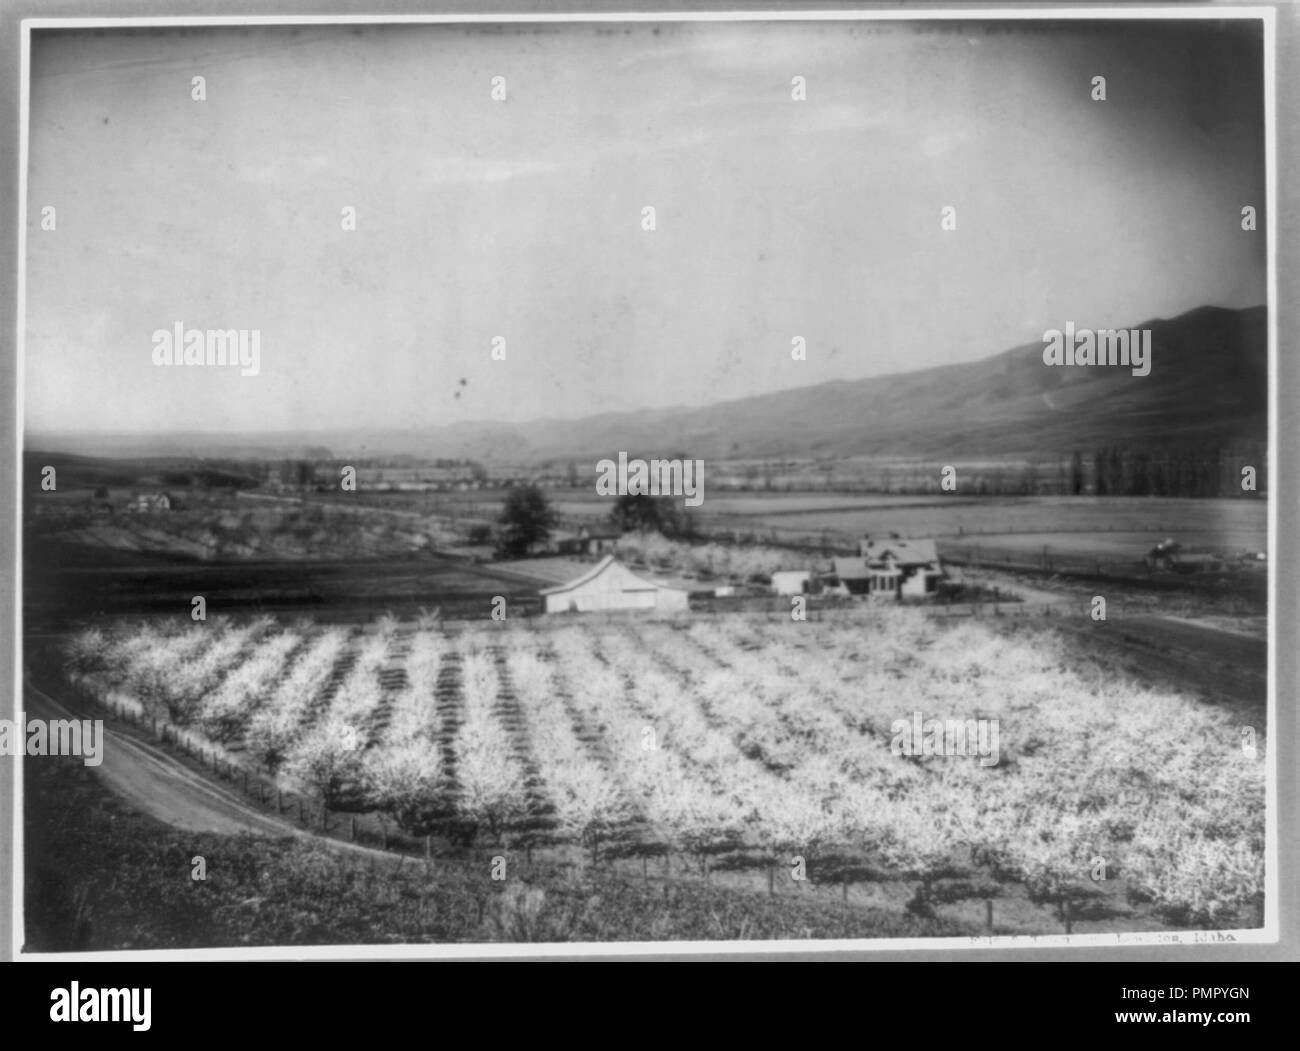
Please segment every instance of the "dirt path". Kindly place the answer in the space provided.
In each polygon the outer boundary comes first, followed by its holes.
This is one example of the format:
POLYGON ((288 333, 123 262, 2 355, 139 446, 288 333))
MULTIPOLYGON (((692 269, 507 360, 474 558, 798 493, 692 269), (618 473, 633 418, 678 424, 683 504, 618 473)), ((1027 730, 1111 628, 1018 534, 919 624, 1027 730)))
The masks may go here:
MULTIPOLYGON (((279 837, 297 834, 297 828, 263 815, 226 790, 176 762, 161 749, 111 728, 109 719, 104 722, 103 762, 94 769, 111 789, 140 810, 170 825, 190 831, 235 834, 244 832, 279 837)), ((27 715, 50 719, 101 717, 96 713, 77 713, 28 681, 25 692, 27 715)))

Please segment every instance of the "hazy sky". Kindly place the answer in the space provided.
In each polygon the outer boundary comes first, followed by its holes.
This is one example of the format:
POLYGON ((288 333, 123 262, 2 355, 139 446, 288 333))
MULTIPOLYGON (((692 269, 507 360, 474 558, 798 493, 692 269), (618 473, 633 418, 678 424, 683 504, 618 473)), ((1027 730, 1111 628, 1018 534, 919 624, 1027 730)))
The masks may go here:
POLYGON ((1210 23, 990 25, 827 23, 257 28, 48 32, 32 43, 25 422, 29 430, 286 430, 528 419, 707 401, 984 357, 1062 326, 1119 327, 1209 304, 1241 307, 1265 302, 1264 161, 1260 49, 1241 25, 1229 36, 1210 23), (261 372, 153 365, 151 333, 180 321, 193 328, 261 329, 261 372), (1242 205, 1259 207, 1259 233, 1239 229, 1242 205), (1107 102, 1090 99, 1092 76, 1107 77, 1107 102), (57 206, 57 230, 40 230, 42 206, 57 206), (808 361, 789 359, 794 335, 807 339, 808 361), (957 208, 957 231, 939 229, 943 206, 957 208), (506 362, 489 359, 493 336, 506 337, 506 362), (191 77, 206 77, 206 102, 191 100, 191 77), (807 78, 807 101, 791 100, 793 76, 807 78), (491 100, 492 77, 506 77, 507 101, 491 100), (342 207, 357 208, 357 231, 341 229, 342 207), (656 208, 657 230, 641 230, 643 206, 656 208))

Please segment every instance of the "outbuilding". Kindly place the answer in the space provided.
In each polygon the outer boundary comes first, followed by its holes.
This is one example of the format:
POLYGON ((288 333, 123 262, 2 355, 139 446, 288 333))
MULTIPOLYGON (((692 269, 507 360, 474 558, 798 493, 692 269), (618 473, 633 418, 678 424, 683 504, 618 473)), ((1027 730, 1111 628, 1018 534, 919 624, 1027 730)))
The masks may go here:
POLYGON ((811 570, 779 570, 772 573, 771 580, 772 589, 776 595, 797 595, 809 593, 813 588, 812 580, 813 576, 811 570))

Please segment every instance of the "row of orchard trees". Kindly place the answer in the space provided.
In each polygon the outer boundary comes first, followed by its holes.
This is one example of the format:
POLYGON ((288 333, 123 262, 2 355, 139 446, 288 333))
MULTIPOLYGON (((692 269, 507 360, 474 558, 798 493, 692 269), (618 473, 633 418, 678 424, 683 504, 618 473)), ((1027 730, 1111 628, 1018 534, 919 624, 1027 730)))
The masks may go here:
POLYGON ((1094 894, 1099 879, 1118 879, 1180 920, 1215 923, 1260 897, 1263 878, 1263 763, 1240 747, 1240 730, 1227 715, 1177 696, 1067 671, 1064 654, 1042 643, 994 634, 978 623, 944 627, 908 610, 890 610, 865 623, 827 623, 814 648, 773 624, 736 618, 685 625, 567 625, 541 633, 515 627, 451 636, 426 628, 403 640, 391 622, 371 632, 222 622, 181 631, 85 632, 72 640, 68 657, 222 744, 240 743, 256 762, 311 788, 327 811, 377 812, 413 836, 427 836, 453 822, 483 830, 500 843, 544 810, 561 838, 584 844, 597 859, 602 845, 623 833, 697 859, 706 874, 710 856, 727 850, 757 851, 772 872, 798 855, 816 864, 857 858, 857 871, 916 881, 915 907, 931 908, 947 876, 980 871, 1026 884, 1035 899, 1054 903, 1068 925, 1072 905, 1094 894), (1000 761, 989 767, 969 757, 917 758, 892 754, 891 726, 914 712, 995 720, 1000 728, 1000 761), (385 691, 380 675, 397 663, 406 673, 402 685, 385 691), (460 668, 455 704, 445 704, 446 669, 460 668))
POLYGON ((861 625, 831 629, 827 647, 838 653, 826 671, 786 649, 788 638, 761 637, 741 648, 734 633, 709 623, 690 626, 719 667, 674 684, 699 655, 672 664, 673 628, 642 628, 598 639, 555 641, 573 666, 573 680, 612 700, 607 707, 575 690, 574 705, 600 711, 611 729, 616 782, 629 786, 651 826, 665 829, 674 848, 702 856, 743 842, 782 864, 794 854, 825 859, 846 854, 873 860, 875 869, 917 879, 917 904, 928 907, 942 878, 970 869, 1023 883, 1035 899, 1054 904, 1068 926, 1073 905, 1097 895, 1101 880, 1123 878, 1132 891, 1179 919, 1212 923, 1258 902, 1263 886, 1262 763, 1240 746, 1240 729, 1227 717, 1182 698, 1110 680, 1099 685, 1062 669, 1062 655, 970 625, 957 632, 906 616, 866 632, 874 643, 864 651, 861 625), (1003 734, 998 765, 983 767, 971 757, 912 760, 889 753, 890 725, 916 708, 951 713, 961 705, 972 715, 999 721, 1003 734), (648 757, 640 746, 647 728, 656 734, 658 751, 648 757))
MULTIPOLYGON (((1255 467, 1261 492, 1265 490, 1267 442, 1243 439, 1176 443, 1082 446, 1059 455, 1046 454, 1034 459, 986 459, 975 464, 952 461, 847 459, 830 457, 815 461, 790 461, 781 465, 731 462, 711 463, 710 484, 714 493, 732 491, 920 494, 940 491, 942 465, 955 464, 963 493, 982 495, 1151 495, 1175 497, 1230 497, 1242 495, 1241 467, 1255 467)), ((664 502, 664 511, 621 513, 627 528, 655 529, 669 535, 689 535, 703 525, 698 514, 664 502)))
MULTIPOLYGON (((1043 495, 1155 496, 1196 498, 1233 497, 1267 490, 1267 445, 1256 441, 1227 444, 1207 443, 1150 447, 1111 444, 1074 450, 1064 457, 1035 460, 1012 460, 965 465, 958 459, 956 464, 961 493, 992 496, 1043 495), (1242 467, 1255 468, 1256 490, 1242 489, 1242 467)), ((941 490, 940 464, 918 462, 908 465, 882 465, 855 482, 829 485, 833 492, 933 493, 941 490)))
POLYGON ((152 716, 183 725, 191 724, 228 672, 264 639, 275 625, 273 619, 262 617, 239 626, 227 618, 214 618, 211 623, 195 624, 183 629, 165 628, 147 623, 113 636, 95 627, 79 633, 69 642, 68 655, 73 668, 99 675, 106 684, 130 691, 152 716))

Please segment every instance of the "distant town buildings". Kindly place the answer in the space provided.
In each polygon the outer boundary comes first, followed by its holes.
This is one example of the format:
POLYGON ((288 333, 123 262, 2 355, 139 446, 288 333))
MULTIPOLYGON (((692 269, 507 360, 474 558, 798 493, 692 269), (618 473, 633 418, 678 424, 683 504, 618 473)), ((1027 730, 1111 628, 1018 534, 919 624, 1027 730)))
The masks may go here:
POLYGON ((172 502, 170 495, 164 491, 159 493, 133 493, 125 509, 129 513, 146 513, 171 510, 172 502))
POLYGON ((601 556, 615 553, 623 531, 615 527, 603 525, 583 525, 574 533, 555 537, 554 545, 558 554, 565 555, 601 556))

